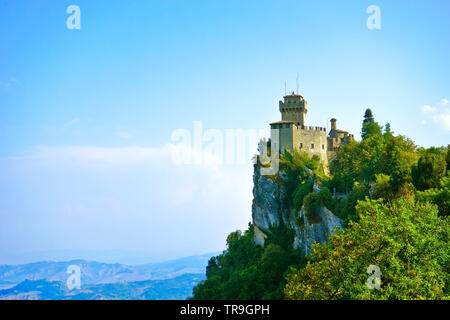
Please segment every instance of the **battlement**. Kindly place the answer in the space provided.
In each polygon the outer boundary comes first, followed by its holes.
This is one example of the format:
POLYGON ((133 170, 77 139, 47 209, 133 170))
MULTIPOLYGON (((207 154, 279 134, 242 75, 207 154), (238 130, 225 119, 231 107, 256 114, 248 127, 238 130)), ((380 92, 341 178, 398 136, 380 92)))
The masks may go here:
POLYGON ((276 122, 270 123, 271 127, 274 129, 294 128, 294 130, 298 131, 303 130, 301 131, 313 132, 315 131, 320 132, 326 134, 328 130, 324 127, 316 126, 310 126, 300 125, 298 122, 297 124, 291 121, 286 121, 282 120, 276 122))
POLYGON ((292 94, 283 96, 284 101, 279 101, 279 109, 282 115, 282 121, 291 121, 295 123, 299 123, 301 125, 305 125, 306 116, 307 110, 307 103, 303 96, 296 94, 293 91, 292 94))
POLYGON ((311 126, 297 125, 297 130, 314 131, 318 131, 326 133, 327 131, 328 130, 324 127, 316 126, 311 126))
POLYGON ((307 103, 301 95, 291 94, 293 95, 288 95, 284 96, 284 102, 280 100, 279 102, 280 110, 281 112, 281 109, 292 108, 306 108, 307 103))

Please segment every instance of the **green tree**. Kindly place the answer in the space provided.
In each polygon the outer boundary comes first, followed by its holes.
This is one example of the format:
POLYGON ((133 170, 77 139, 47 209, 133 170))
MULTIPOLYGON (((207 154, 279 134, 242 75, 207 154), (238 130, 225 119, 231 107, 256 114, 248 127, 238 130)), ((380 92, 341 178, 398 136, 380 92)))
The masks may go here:
POLYGON ((381 129, 377 122, 375 122, 371 109, 367 108, 365 112, 362 126, 361 135, 361 136, 363 140, 370 136, 374 135, 379 136, 381 135, 381 129))
POLYGON ((284 298, 283 291, 286 283, 285 281, 285 277, 291 265, 295 264, 296 260, 301 262, 301 258, 298 252, 285 250, 281 246, 271 243, 269 243, 265 248, 257 267, 257 279, 258 283, 263 284, 262 293, 262 299, 275 299, 280 300, 284 298))
POLYGON ((290 299, 438 299, 448 297, 449 291, 449 219, 443 220, 438 217, 436 206, 426 203, 416 202, 412 199, 398 199, 389 204, 383 203, 379 200, 361 201, 357 206, 357 213, 360 218, 359 223, 353 222, 348 227, 332 236, 329 243, 315 245, 310 260, 304 269, 292 269, 288 276, 285 291, 286 297, 290 299), (381 290, 371 290, 365 285, 369 276, 366 272, 369 265, 377 265, 381 271, 381 290))
POLYGON ((303 183, 299 185, 298 185, 294 192, 293 197, 294 208, 298 210, 302 207, 304 198, 305 196, 313 191, 313 183, 309 181, 307 181, 303 183))
POLYGON ((360 170, 362 165, 360 159, 361 160, 359 143, 353 140, 351 140, 348 144, 343 147, 337 154, 335 159, 331 162, 330 167, 330 173, 332 174, 336 184, 342 186, 343 190, 340 191, 348 191, 353 185, 359 175, 360 170))
MULTIPOLYGON (((254 231, 254 226, 249 223, 249 229, 243 233, 239 231, 232 232, 227 238, 227 249, 223 254, 211 258, 206 269, 206 280, 199 283, 193 290, 193 299, 217 299, 238 298, 243 289, 247 283, 255 281, 256 273, 255 267, 263 251, 263 249, 254 245, 253 239, 254 231)), ((250 287, 246 292, 248 294, 253 288, 250 287)), ((253 296, 250 298, 258 298, 253 296)))
POLYGON ((392 188, 390 184, 390 176, 383 174, 377 174, 375 177, 375 182, 373 186, 373 197, 376 199, 381 198, 386 200, 387 201, 391 201, 393 198, 392 188))
POLYGON ((311 223, 320 222, 319 211, 320 207, 325 207, 329 209, 333 209, 334 202, 330 191, 327 187, 323 187, 320 191, 316 192, 312 192, 307 195, 304 199, 304 208, 306 216, 311 223))
POLYGON ((363 122, 364 123, 371 123, 375 121, 374 118, 373 114, 370 108, 367 108, 364 115, 363 122))
POLYGON ((434 188, 438 187, 442 178, 444 177, 446 170, 446 161, 445 154, 436 148, 433 147, 426 150, 425 154, 420 157, 417 164, 412 169, 412 174, 414 185, 417 189, 422 191, 427 189, 434 188))
POLYGON ((395 135, 393 135, 394 133, 391 129, 391 127, 390 123, 386 123, 384 129, 383 137, 384 137, 385 142, 387 142, 395 135))
MULTIPOLYGON (((283 182, 287 194, 283 197, 284 206, 287 208, 291 208, 300 205, 299 201, 304 199, 298 194, 299 190, 296 189, 302 185, 308 183, 308 179, 307 168, 313 171, 313 176, 323 176, 323 169, 320 165, 320 159, 316 156, 310 157, 307 152, 295 151, 293 155, 289 151, 285 151, 282 155, 280 161, 280 170, 284 170, 285 178, 283 182), (297 201, 294 199, 297 191, 297 201)), ((309 184, 308 184, 303 187, 308 188, 309 184)))
POLYGON ((412 167, 417 161, 419 157, 415 150, 416 146, 411 139, 401 136, 395 136, 388 141, 383 151, 380 162, 380 173, 388 175, 392 178, 390 182, 394 193, 397 193, 401 186, 403 184, 412 182, 411 173, 412 167))
POLYGON ((286 284, 285 276, 292 265, 301 268, 305 263, 300 250, 293 248, 294 231, 281 222, 279 226, 272 226, 266 239, 264 248, 255 245, 253 241, 254 231, 254 226, 250 224, 248 229, 243 233, 239 231, 233 232, 227 237, 227 250, 220 255, 210 259, 206 271, 207 279, 194 286, 192 299, 218 299, 283 299, 283 290, 286 284))
POLYGON ((358 219, 355 208, 359 200, 364 200, 365 198, 370 196, 369 189, 369 185, 364 183, 355 182, 353 187, 351 191, 347 194, 346 198, 342 199, 335 199, 334 202, 332 212, 340 218, 344 220, 344 224, 346 225, 350 222, 359 220, 358 219))
POLYGON ((358 180, 366 182, 373 181, 376 173, 380 172, 380 165, 382 157, 382 153, 385 147, 384 140, 378 135, 370 135, 360 143, 359 148, 359 157, 358 161, 360 162, 359 168, 360 168, 358 175, 358 180))
POLYGON ((450 216, 450 172, 442 179, 438 188, 429 189, 422 192, 418 191, 416 196, 418 201, 427 202, 435 203, 438 207, 440 216, 450 216))

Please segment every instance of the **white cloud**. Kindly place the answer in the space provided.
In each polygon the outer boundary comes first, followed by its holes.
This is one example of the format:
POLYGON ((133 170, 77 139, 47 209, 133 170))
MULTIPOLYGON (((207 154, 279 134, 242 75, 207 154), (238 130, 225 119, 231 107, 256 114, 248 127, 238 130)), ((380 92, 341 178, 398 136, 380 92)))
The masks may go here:
POLYGON ((140 165, 146 165, 152 167, 169 166, 186 167, 184 168, 194 167, 194 165, 186 164, 178 160, 180 156, 187 154, 196 159, 200 157, 201 161, 195 164, 195 167, 200 168, 218 169, 219 160, 214 154, 204 151, 198 151, 190 147, 175 145, 170 143, 160 148, 135 146, 131 147, 108 147, 86 146, 75 146, 53 147, 40 145, 33 148, 27 155, 21 156, 11 157, 13 160, 25 162, 32 161, 35 165, 70 166, 74 166, 82 168, 107 169, 140 165))
POLYGON ((442 105, 447 105, 449 102, 449 100, 445 98, 441 99, 439 103, 442 105))
POLYGON ((424 105, 422 108, 422 112, 425 113, 432 113, 436 112, 437 108, 435 107, 433 107, 429 105, 424 105))
POLYGON ((150 163, 156 165, 155 160, 166 152, 165 148, 159 149, 144 147, 132 147, 114 148, 90 146, 67 146, 61 147, 35 146, 28 155, 17 157, 13 157, 14 160, 21 162, 32 162, 35 166, 48 165, 63 167, 72 166, 82 168, 104 169, 125 166, 130 166, 139 164, 150 163))
MULTIPOLYGON (((445 131, 450 131, 450 110, 447 106, 449 103, 449 99, 443 98, 433 106, 429 105, 424 105, 422 108, 422 112, 425 114, 429 114, 430 119, 435 123, 439 124, 445 131)), ((424 124, 426 120, 422 120, 422 124, 424 124)))
POLYGON ((79 123, 82 121, 77 117, 74 118, 64 124, 64 127, 68 127, 79 123))
POLYGON ((216 205, 220 205, 221 200, 227 201, 231 191, 236 191, 235 197, 242 199, 245 194, 245 202, 251 203, 251 196, 242 190, 251 190, 251 169, 252 165, 250 161, 247 166, 237 165, 220 165, 220 159, 208 152, 197 151, 192 148, 175 145, 169 143, 160 148, 133 146, 135 147, 107 147, 85 146, 69 146, 61 147, 35 146, 28 155, 9 158, 18 165, 23 165, 38 171, 48 168, 59 170, 64 170, 90 172, 94 175, 104 173, 113 177, 119 172, 130 171, 141 171, 143 176, 153 173, 159 176, 166 175, 161 181, 159 192, 161 192, 160 199, 164 199, 168 207, 177 206, 194 201, 199 197, 206 201, 215 197, 222 198, 216 205), (200 158, 202 162, 185 164, 176 160, 180 154, 188 153, 194 158, 200 158), (249 184, 241 184, 248 179, 249 184))
POLYGON ((434 115, 432 119, 436 122, 439 123, 448 131, 450 131, 450 113, 447 109, 446 112, 440 114, 435 116, 434 115))

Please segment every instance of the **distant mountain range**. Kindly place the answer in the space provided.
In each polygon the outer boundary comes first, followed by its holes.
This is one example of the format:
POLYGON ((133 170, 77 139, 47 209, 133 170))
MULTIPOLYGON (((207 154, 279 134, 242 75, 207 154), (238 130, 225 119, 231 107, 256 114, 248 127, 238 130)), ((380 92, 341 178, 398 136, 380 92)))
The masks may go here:
POLYGON ((192 294, 192 288, 200 281, 206 278, 204 274, 184 274, 175 278, 160 280, 153 280, 129 282, 121 282, 101 284, 94 284, 84 285, 79 289, 69 290, 64 282, 44 280, 25 280, 19 284, 9 289, 0 290, 0 299, 5 300, 106 300, 179 300, 189 298, 192 294))
POLYGON ((75 260, 60 262, 46 261, 17 265, 0 265, 0 299, 184 299, 191 295, 193 286, 198 282, 204 279, 205 270, 208 260, 217 253, 193 256, 164 262, 133 266, 122 264, 113 264, 82 260, 75 260), (69 276, 66 272, 69 265, 76 265, 80 267, 81 273, 81 289, 68 290, 66 283, 69 276))

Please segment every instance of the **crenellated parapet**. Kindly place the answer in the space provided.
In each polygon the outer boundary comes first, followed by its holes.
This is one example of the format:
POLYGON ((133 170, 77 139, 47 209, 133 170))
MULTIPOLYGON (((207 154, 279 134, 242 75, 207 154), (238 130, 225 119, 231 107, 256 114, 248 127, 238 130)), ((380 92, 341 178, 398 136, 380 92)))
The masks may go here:
POLYGON ((296 94, 293 91, 292 94, 284 96, 284 101, 279 101, 279 109, 282 115, 282 121, 291 121, 297 125, 305 125, 306 119, 307 107, 307 103, 303 96, 296 94))
POLYGON ((327 133, 327 129, 324 127, 317 126, 313 126, 297 125, 297 130, 302 131, 316 131, 323 132, 325 134, 327 133))

